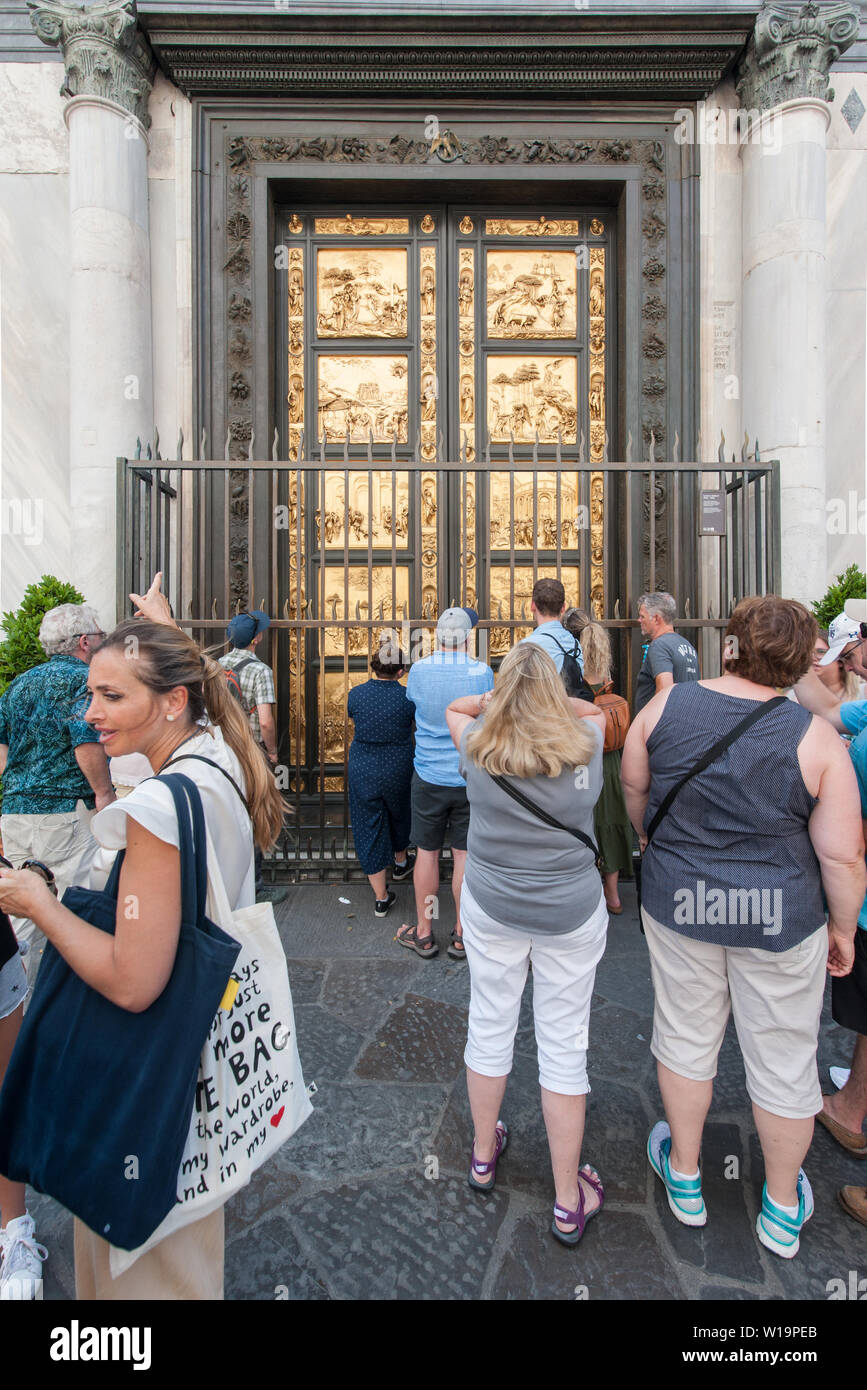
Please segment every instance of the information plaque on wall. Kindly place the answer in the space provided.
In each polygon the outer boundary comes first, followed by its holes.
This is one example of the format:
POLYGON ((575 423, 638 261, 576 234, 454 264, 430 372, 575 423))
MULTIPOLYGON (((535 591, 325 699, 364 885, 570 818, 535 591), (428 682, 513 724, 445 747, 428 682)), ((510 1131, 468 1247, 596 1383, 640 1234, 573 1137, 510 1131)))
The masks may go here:
POLYGON ((725 512, 725 494, 723 490, 701 490, 700 534, 705 535, 726 535, 725 512))

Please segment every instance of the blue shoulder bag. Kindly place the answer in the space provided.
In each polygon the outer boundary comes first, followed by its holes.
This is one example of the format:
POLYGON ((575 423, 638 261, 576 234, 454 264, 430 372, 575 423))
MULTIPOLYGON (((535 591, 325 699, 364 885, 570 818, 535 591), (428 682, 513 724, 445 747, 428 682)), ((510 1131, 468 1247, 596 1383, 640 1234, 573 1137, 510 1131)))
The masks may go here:
MULTIPOLYGON (((177 952, 170 980, 159 997, 142 1013, 125 1011, 83 982, 50 943, 46 946, 32 997, 0 1093, 0 1172, 13 1181, 22 1181, 51 1196, 114 1246, 133 1250, 146 1241, 177 1201, 178 1174, 194 1104, 200 1056, 241 946, 205 915, 207 870, 205 822, 198 787, 181 773, 159 778, 170 789, 178 817, 181 884, 181 922, 177 952)), ((72 886, 64 893, 63 904, 94 927, 114 935, 120 870, 125 852, 119 852, 103 892, 72 886)))

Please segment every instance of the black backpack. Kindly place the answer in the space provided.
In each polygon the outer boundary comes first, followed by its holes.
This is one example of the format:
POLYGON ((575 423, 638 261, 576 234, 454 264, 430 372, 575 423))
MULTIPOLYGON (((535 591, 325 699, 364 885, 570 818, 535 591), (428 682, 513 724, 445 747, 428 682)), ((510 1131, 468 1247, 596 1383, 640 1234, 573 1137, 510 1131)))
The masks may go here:
POLYGON ((243 660, 234 668, 228 667, 224 667, 225 678, 230 692, 233 696, 240 704, 244 704, 241 686, 240 682, 238 678, 240 672, 257 658, 251 657, 243 660))
POLYGON ((563 647, 551 633, 541 634, 551 639, 563 655, 563 662, 560 673, 567 695, 571 697, 593 702, 595 697, 591 688, 584 679, 578 657, 580 646, 579 640, 575 637, 574 646, 572 652, 563 647))

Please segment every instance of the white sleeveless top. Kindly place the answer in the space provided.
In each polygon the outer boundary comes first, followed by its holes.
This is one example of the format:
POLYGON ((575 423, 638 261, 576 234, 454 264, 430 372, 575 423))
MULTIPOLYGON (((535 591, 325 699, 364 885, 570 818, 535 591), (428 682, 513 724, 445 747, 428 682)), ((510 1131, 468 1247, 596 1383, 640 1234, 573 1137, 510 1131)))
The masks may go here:
MULTIPOLYGON (((255 904, 254 851, 252 825, 243 802, 222 772, 195 759, 186 759, 168 770, 187 777, 199 787, 206 822, 232 910, 255 904)), ((131 817, 160 839, 178 847, 177 818, 173 800, 167 787, 154 780, 140 782, 125 798, 114 802, 93 816, 89 826, 100 847, 91 866, 88 886, 93 889, 103 889, 117 852, 126 847, 127 818, 131 817)), ((182 745, 172 757, 195 753, 219 765, 245 791, 243 774, 237 758, 225 742, 220 728, 209 727, 182 745)))

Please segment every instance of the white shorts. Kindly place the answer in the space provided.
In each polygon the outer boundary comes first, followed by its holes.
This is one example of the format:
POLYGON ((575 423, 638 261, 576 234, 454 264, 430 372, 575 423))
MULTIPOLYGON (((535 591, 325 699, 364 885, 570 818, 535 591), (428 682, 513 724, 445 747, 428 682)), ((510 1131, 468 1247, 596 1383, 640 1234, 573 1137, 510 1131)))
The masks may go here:
POLYGON ((641 909, 651 961, 655 1003, 651 1051, 669 1070, 690 1080, 705 1081, 715 1078, 719 1051, 731 1009, 745 1066, 747 1091, 752 1101, 766 1111, 785 1118, 809 1118, 816 1114, 822 1104, 816 1057, 818 1033, 826 976, 828 937, 823 925, 792 949, 777 953, 754 948, 724 946, 693 940, 661 924, 641 909))
POLYGON ((521 1002, 530 960, 533 966, 533 1007, 541 1086, 557 1094, 572 1095, 588 1094, 587 1059, 589 1018, 596 967, 604 952, 609 918, 601 888, 599 906, 576 930, 560 935, 522 931, 498 923, 480 908, 464 881, 461 898, 460 913, 471 983, 468 1038, 464 1059, 468 1067, 484 1076, 501 1077, 510 1073, 521 1002))
MULTIPOLYGON (((99 848, 90 830, 90 821, 95 813, 86 809, 83 801, 79 800, 75 812, 36 814, 4 813, 0 820, 5 857, 17 867, 26 859, 43 861, 55 874, 58 898, 62 898, 66 888, 73 884, 87 885, 90 862, 99 848)), ((44 940, 43 936, 29 919, 14 917, 12 923, 18 940, 37 946, 44 940)))

